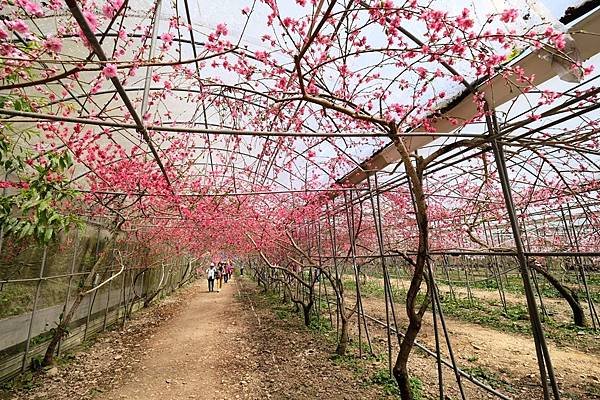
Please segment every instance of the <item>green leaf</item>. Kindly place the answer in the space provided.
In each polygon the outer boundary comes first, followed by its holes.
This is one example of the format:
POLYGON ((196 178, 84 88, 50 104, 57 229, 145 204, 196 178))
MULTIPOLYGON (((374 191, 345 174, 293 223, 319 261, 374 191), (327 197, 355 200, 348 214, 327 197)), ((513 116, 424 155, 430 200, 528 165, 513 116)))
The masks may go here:
POLYGON ((50 227, 46 229, 44 237, 44 242, 49 242, 52 237, 53 233, 53 228, 50 227))

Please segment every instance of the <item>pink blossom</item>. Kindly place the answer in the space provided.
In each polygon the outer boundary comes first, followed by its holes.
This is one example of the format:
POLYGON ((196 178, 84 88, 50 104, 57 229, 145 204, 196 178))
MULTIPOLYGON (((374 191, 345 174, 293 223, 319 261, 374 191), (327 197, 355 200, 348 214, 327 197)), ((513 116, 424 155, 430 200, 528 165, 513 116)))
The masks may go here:
POLYGON ((425 78, 427 75, 427 70, 425 68, 421 67, 416 67, 415 70, 418 74, 420 78, 425 78))
POLYGON ((17 0, 17 4, 23 9, 24 9, 26 13, 37 16, 42 16, 43 14, 42 10, 39 4, 36 3, 29 0, 17 0))
POLYGON ((17 19, 12 21, 7 21, 6 24, 10 30, 11 30, 20 34, 25 34, 29 33, 29 28, 27 24, 22 20, 21 19, 17 19))
POLYGON ((7 32, 0 28, 0 40, 4 40, 8 38, 8 36, 9 36, 7 32))
POLYGON ((228 30, 226 24, 221 23, 217 25, 215 33, 218 35, 226 35, 228 34, 228 30))
POLYGON ((113 7, 116 11, 120 10, 124 3, 124 0, 109 0, 113 7))
POLYGON ((108 64, 103 68, 102 72, 103 76, 108 79, 112 78, 117 76, 117 66, 114 64, 108 64))
POLYGON ((53 37, 48 37, 43 43, 44 48, 53 53, 57 53, 61 52, 63 46, 62 42, 59 38, 53 37))
POLYGON ((102 87, 102 81, 96 81, 95 83, 90 90, 91 95, 92 94, 95 94, 99 92, 102 87))
POLYGON ((560 50, 564 50, 566 46, 565 34, 558 34, 553 37, 553 41, 556 48, 560 50))
POLYGON ((339 68, 340 75, 343 77, 346 77, 350 75, 350 71, 347 65, 348 64, 342 64, 339 68))
POLYGON ((268 57, 268 56, 267 52, 263 51, 256 51, 254 55, 259 61, 263 61, 263 62, 267 61, 268 57))
POLYGON ((286 89, 287 85, 288 85, 288 81, 285 77, 281 77, 278 81, 276 85, 277 88, 282 89, 286 89))
POLYGON ((102 7, 102 12, 105 17, 110 19, 114 17, 115 13, 115 11, 113 7, 110 3, 106 2, 102 7))
POLYGON ((507 9, 502 12, 501 17, 501 21, 506 23, 513 22, 515 21, 518 15, 518 13, 516 9, 507 9))
POLYGON ((456 20, 459 27, 460 28, 465 30, 473 27, 474 23, 474 21, 470 18, 469 17, 469 10, 466 8, 464 8, 461 15, 456 20))
POLYGON ((174 37, 172 34, 167 32, 168 33, 163 33, 160 37, 161 40, 165 42, 165 43, 170 45, 173 41, 174 37))
POLYGON ((91 30, 94 31, 96 30, 98 26, 98 22, 96 16, 91 12, 87 10, 84 10, 83 13, 84 17, 86 20, 91 30))

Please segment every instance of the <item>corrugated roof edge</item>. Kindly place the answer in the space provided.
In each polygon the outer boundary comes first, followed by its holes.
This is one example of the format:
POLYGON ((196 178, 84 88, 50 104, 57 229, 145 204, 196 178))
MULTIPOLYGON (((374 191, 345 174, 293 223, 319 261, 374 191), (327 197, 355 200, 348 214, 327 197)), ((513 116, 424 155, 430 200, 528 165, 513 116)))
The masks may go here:
MULTIPOLYGON (((560 20, 560 22, 567 25, 588 14, 600 7, 600 0, 589 0, 578 6, 569 7, 565 12, 565 14, 560 20)), ((370 157, 365 160, 356 168, 337 180, 336 184, 344 185, 350 183, 349 179, 352 175, 360 172, 365 173, 364 166, 385 150, 391 143, 391 141, 387 144, 373 153, 370 157)), ((446 105, 432 114, 432 116, 441 115, 451 110, 461 103, 463 100, 471 94, 471 90, 465 89, 457 95, 446 105)), ((471 83, 473 87, 477 88, 489 78, 487 75, 471 83)), ((515 61, 524 54, 521 54, 520 56, 511 61, 515 61)))
POLYGON ((565 11, 564 15, 559 19, 560 22, 566 25, 572 22, 578 18, 586 14, 596 8, 600 6, 600 0, 589 0, 584 2, 578 6, 574 6, 568 7, 565 11))

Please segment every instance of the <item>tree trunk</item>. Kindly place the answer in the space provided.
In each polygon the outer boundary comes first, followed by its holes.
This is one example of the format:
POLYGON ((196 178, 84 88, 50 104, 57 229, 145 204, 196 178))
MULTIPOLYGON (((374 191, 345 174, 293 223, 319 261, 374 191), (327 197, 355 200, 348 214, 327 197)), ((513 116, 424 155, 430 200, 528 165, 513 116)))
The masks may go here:
POLYGON ((400 346, 400 350, 395 364, 393 368, 393 374, 399 386, 400 394, 402 400, 412 400, 413 397, 407 365, 408 360, 415 341, 421 327, 421 317, 418 318, 410 321, 410 322, 400 346))
POLYGON ((529 266, 544 277, 560 294, 568 303, 572 310, 574 324, 581 327, 585 327, 585 314, 579 302, 579 300, 575 292, 571 289, 562 285, 556 278, 547 271, 537 262, 529 258, 528 263, 529 266))
POLYGON ((156 291, 149 297, 146 297, 144 301, 143 307, 145 308, 149 307, 151 303, 154 299, 160 292, 161 289, 160 289, 156 291))
MULTIPOLYGON (((418 306, 417 296, 421 289, 429 254, 427 204, 423 186, 423 176, 424 166, 422 157, 417 157, 416 166, 413 166, 409 153, 402 140, 398 138, 396 145, 405 166, 406 172, 409 177, 409 187, 412 194, 413 204, 419 236, 416 260, 412 262, 414 270, 410 285, 406 297, 406 310, 409 323, 400 345, 400 349, 392 372, 398 384, 402 400, 412 400, 413 396, 410 384, 410 378, 407 366, 409 357, 417 336, 421 328, 423 316, 429 304, 429 296, 418 306)), ((430 288, 428 284, 428 296, 430 288)))
POLYGON ((340 329, 341 329, 340 336, 338 344, 336 348, 336 354, 340 356, 344 356, 346 354, 347 346, 349 338, 348 329, 348 320, 346 317, 345 313, 340 313, 341 326, 340 329))
POLYGON ((109 253, 116 238, 116 234, 113 233, 111 239, 105 246, 102 253, 92 267, 85 279, 81 288, 67 314, 62 319, 56 328, 52 338, 45 353, 42 365, 44 367, 52 364, 54 360, 54 355, 57 346, 67 332, 68 327, 75 313, 86 295, 86 293, 92 286, 95 274, 102 263, 103 264, 106 257, 109 253))
POLYGON ((54 360, 54 354, 58 345, 65 335, 67 331, 68 326, 70 323, 74 314, 79 307, 82 301, 85 296, 82 290, 77 296, 73 304, 66 315, 62 319, 56 328, 52 338, 46 350, 42 364, 43 367, 47 366, 52 364, 54 360))
POLYGON ((313 297, 314 299, 314 292, 311 290, 309 293, 309 300, 307 304, 302 303, 304 318, 304 322, 307 327, 311 326, 310 325, 310 316, 311 312, 314 302, 313 297))
POLYGON ((304 322, 305 326, 309 327, 310 325, 310 317, 311 305, 310 303, 307 305, 302 305, 303 310, 304 322))
POLYGON ((288 298, 290 297, 286 288, 284 288, 282 300, 282 303, 286 304, 288 303, 290 299, 288 298))

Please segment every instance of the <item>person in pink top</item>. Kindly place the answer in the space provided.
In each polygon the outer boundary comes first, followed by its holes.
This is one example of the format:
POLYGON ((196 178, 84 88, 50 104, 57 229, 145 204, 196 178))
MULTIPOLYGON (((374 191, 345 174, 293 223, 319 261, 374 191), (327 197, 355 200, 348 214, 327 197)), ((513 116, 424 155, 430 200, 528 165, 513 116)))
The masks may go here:
POLYGON ((233 270, 232 272, 231 262, 224 262, 224 282, 227 283, 231 277, 233 270))
POLYGON ((231 279, 233 275, 234 269, 232 261, 229 261, 227 268, 228 273, 229 277, 229 279, 231 279))

